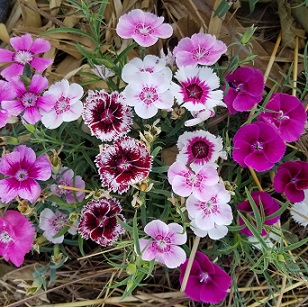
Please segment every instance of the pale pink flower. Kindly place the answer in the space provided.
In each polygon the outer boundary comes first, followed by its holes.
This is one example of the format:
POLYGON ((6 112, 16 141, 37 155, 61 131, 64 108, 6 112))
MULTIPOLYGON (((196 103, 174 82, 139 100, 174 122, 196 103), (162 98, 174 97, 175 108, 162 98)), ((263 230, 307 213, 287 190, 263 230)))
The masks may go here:
POLYGON ((200 237, 203 238, 207 236, 213 240, 219 240, 226 236, 228 232, 228 229, 226 225, 218 225, 215 223, 214 222, 214 227, 208 230, 204 230, 199 228, 196 224, 196 223, 195 219, 192 219, 190 224, 191 226, 191 228, 195 235, 200 237))
POLYGON ((53 129, 57 128, 64 122, 69 122, 77 120, 81 115, 83 111, 83 105, 80 99, 82 98, 84 92, 82 87, 78 84, 74 83, 70 84, 67 80, 63 79, 62 81, 57 82, 53 85, 46 91, 44 95, 51 95, 55 96, 56 102, 53 108, 49 112, 41 111, 42 117, 41 121, 45 127, 49 129, 53 129))
POLYGON ((97 76, 104 80, 108 80, 106 79, 111 78, 116 75, 115 74, 112 70, 107 67, 103 65, 98 65, 94 64, 94 68, 91 69, 92 72, 97 76))
POLYGON ((10 38, 10 42, 15 51, 15 52, 4 49, 0 49, 0 63, 8 63, 12 62, 14 63, 2 70, 1 74, 5 79, 9 80, 12 78, 23 74, 25 64, 28 64, 34 68, 37 72, 43 72, 48 66, 52 64, 53 60, 45 58, 41 58, 36 55, 47 52, 50 48, 50 43, 46 40, 42 38, 33 39, 30 34, 26 34, 19 37, 10 38))
POLYGON ((25 254, 29 252, 33 245, 34 239, 34 235, 35 231, 33 225, 29 222, 27 218, 17 211, 9 210, 5 212, 4 217, 0 216, 0 254, 6 261, 10 260, 17 267, 21 266, 24 260, 25 254))
POLYGON ((51 165, 46 155, 43 155, 37 158, 34 151, 30 148, 24 145, 19 145, 14 151, 4 156, 0 161, 0 173, 7 177, 1 180, 0 181, 0 197, 2 202, 8 203, 16 197, 18 196, 33 202, 38 198, 41 192, 41 186, 35 181, 38 180, 45 181, 49 179, 51 175, 51 165))
POLYGON ((192 111, 191 114, 193 117, 194 118, 186 121, 185 121, 184 125, 187 127, 194 126, 199 124, 205 121, 209 118, 214 116, 215 114, 215 112, 213 108, 209 109, 206 109, 198 111, 192 111))
POLYGON ((150 222, 146 225, 144 229, 145 233, 151 237, 151 239, 140 239, 139 241, 140 249, 142 253, 141 258, 146 261, 150 261, 154 259, 158 262, 165 265, 169 268, 175 268, 179 266, 186 261, 186 254, 184 250, 177 245, 182 245, 186 243, 187 239, 187 235, 186 232, 183 232, 183 227, 176 223, 165 224, 165 223, 159 220, 155 220, 150 222))
POLYGON ((12 100, 16 97, 16 93, 15 90, 11 85, 10 83, 3 80, 0 80, 0 107, 1 105, 0 112, 0 128, 2 128, 8 123, 10 116, 9 112, 2 107, 3 103, 6 104, 13 104, 14 102, 14 100, 12 100))
POLYGON ((172 35, 173 31, 172 26, 169 24, 163 23, 165 17, 157 17, 156 15, 149 12, 145 12, 139 9, 134 9, 128 13, 121 16, 117 25, 116 30, 117 34, 122 38, 127 39, 131 38, 135 40, 140 46, 144 47, 148 47, 154 45, 158 40, 159 37, 164 39, 168 38, 172 35))

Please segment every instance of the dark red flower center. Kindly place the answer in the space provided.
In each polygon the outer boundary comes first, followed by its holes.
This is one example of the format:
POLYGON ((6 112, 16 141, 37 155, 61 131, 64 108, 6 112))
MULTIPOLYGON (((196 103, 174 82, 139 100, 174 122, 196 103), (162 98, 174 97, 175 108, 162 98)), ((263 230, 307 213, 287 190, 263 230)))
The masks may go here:
POLYGON ((98 227, 102 227, 100 228, 106 227, 109 223, 109 221, 110 217, 104 216, 98 216, 96 219, 96 226, 98 227))
POLYGON ((203 159, 206 158, 209 160, 210 146, 207 142, 200 140, 196 142, 192 145, 192 152, 194 157, 199 159, 203 159))
POLYGON ((130 170, 132 166, 131 164, 126 157, 122 157, 118 159, 117 164, 117 168, 119 172, 125 172, 129 171, 129 168, 130 170))
POLYGON ((101 120, 104 122, 109 124, 113 122, 114 120, 114 115, 112 110, 108 109, 104 110, 101 114, 101 120))
POLYGON ((191 98, 199 100, 201 99, 203 94, 203 90, 202 87, 197 84, 191 84, 186 87, 186 92, 188 97, 191 98))

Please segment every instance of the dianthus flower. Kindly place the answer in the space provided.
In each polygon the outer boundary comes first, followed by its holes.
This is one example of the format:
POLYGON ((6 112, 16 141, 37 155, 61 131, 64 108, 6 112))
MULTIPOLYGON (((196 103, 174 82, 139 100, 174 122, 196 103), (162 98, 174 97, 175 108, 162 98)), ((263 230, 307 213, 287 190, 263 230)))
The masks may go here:
POLYGON ((8 123, 10 116, 9 112, 1 107, 3 103, 12 104, 14 103, 14 100, 12 100, 16 97, 16 93, 15 90, 11 85, 10 83, 3 80, 0 80, 0 107, 1 105, 0 112, 0 128, 2 128, 8 123))
POLYGON ((168 38, 172 35, 173 31, 172 26, 169 24, 163 23, 165 17, 157 17, 156 15, 149 12, 145 12, 139 9, 134 9, 128 13, 121 16, 117 25, 116 29, 116 33, 122 38, 127 39, 131 38, 135 40, 140 46, 145 47, 149 47, 155 44, 158 40, 159 37, 164 39, 168 38))
POLYGON ((25 254, 29 252, 33 246, 35 229, 25 216, 23 216, 20 212, 12 210, 5 211, 5 216, 0 218, 0 254, 6 261, 10 260, 17 267, 21 266, 24 260, 25 254))
POLYGON ((232 73, 226 76, 225 80, 229 83, 229 88, 227 93, 224 98, 225 103, 227 104, 228 110, 230 114, 235 114, 236 112, 249 111, 254 105, 262 100, 262 93, 264 89, 264 79, 263 75, 261 71, 257 69, 249 67, 239 67, 232 73))
POLYGON ((132 113, 130 108, 126 104, 124 96, 115 91, 109 94, 103 90, 95 91, 90 90, 86 99, 86 102, 82 116, 85 122, 90 128, 91 134, 104 141, 111 141, 129 132, 132 124, 132 113))
POLYGON ((45 181, 49 179, 51 175, 51 165, 46 155, 43 155, 37 158, 33 150, 24 145, 19 145, 14 151, 4 156, 0 161, 0 173, 8 177, 0 180, 0 198, 2 202, 8 203, 16 197, 19 196, 32 202, 34 202, 39 196, 41 192, 41 186, 35 181, 38 180, 45 181))
POLYGON ((144 144, 137 140, 136 139, 124 136, 119 138, 111 145, 105 145, 97 156, 95 161, 99 172, 103 187, 107 187, 111 191, 117 192, 121 194, 127 191, 132 184, 135 184, 141 181, 147 177, 151 168, 152 159, 144 144))
POLYGON ((192 65, 196 66, 197 64, 209 66, 214 64, 218 61, 222 54, 227 51, 227 47, 221 40, 217 40, 215 36, 210 34, 199 33, 197 34, 193 34, 191 38, 186 37, 181 39, 176 47, 174 48, 173 52, 176 59, 176 63, 178 67, 184 66, 188 66, 192 65))
POLYGON ((44 93, 44 96, 52 94, 55 98, 55 105, 49 112, 41 111, 42 117, 41 121, 45 127, 49 129, 53 129, 57 128, 64 122, 70 122, 76 120, 81 116, 83 109, 83 105, 80 99, 83 94, 83 89, 80 85, 75 83, 69 84, 68 80, 63 79, 62 81, 57 82, 53 85, 49 87, 49 90, 44 93))
MULTIPOLYGON (((206 255, 198 251, 197 251, 194 259, 190 273, 184 293, 190 298, 195 301, 200 302, 215 304, 222 302, 227 296, 227 291, 231 284, 232 280, 230 276, 223 270, 217 265, 212 263, 206 255)), ((184 277, 186 268, 188 263, 188 258, 180 267, 180 283, 182 284, 184 277)))
POLYGON ((179 266, 186 261, 186 253, 179 245, 185 244, 187 240, 187 236, 186 232, 183 232, 183 227, 176 223, 165 224, 165 223, 159 220, 153 220, 146 225, 144 229, 145 233, 151 237, 151 239, 140 239, 139 241, 140 249, 142 254, 141 257, 143 260, 150 261, 154 259, 160 263, 165 265, 169 268, 175 268, 179 266))
MULTIPOLYGON (((266 218, 278 211, 280 207, 277 201, 270 196, 267 192, 257 191, 251 192, 251 196, 259 210, 261 217, 263 214, 265 218, 264 225, 272 225, 279 221, 280 215, 270 219, 266 218), (261 208, 262 205, 262 210, 261 208)), ((237 209, 248 219, 249 215, 254 216, 253 210, 249 200, 247 200, 242 202, 237 205, 237 209)), ((240 230, 240 232, 248 236, 253 236, 253 235, 249 228, 245 226, 245 228, 240 230)), ((239 225, 241 226, 245 224, 242 218, 239 215, 238 220, 239 225)), ((260 235, 264 236, 268 233, 266 231, 263 227, 260 235)), ((251 222, 254 224, 256 222, 251 222)))
POLYGON ((294 203, 290 210, 291 215, 294 220, 298 223, 304 226, 308 226, 308 189, 307 189, 305 190, 304 191, 305 197, 303 201, 301 202, 294 203))
POLYGON ((124 228, 118 223, 117 217, 125 223, 125 217, 121 214, 122 208, 118 200, 114 198, 108 198, 103 197, 98 200, 93 200, 87 203, 83 209, 81 213, 81 218, 78 226, 78 230, 82 237, 86 239, 90 239, 99 244, 103 246, 108 246, 112 244, 117 240, 119 236, 125 232, 124 228))
POLYGON ((19 37, 15 37, 10 39, 10 45, 14 48, 15 52, 0 48, 0 63, 5 63, 12 62, 14 63, 2 70, 1 74, 5 79, 9 80, 19 75, 23 74, 25 64, 28 64, 34 68, 38 72, 43 72, 48 66, 52 64, 53 60, 51 59, 37 57, 37 55, 43 53, 47 52, 50 48, 50 43, 46 40, 42 38, 33 39, 30 34, 26 34, 19 37))
POLYGON ((304 131, 306 120, 307 122, 307 117, 304 106, 298 98, 284 93, 280 93, 278 94, 274 94, 268 102, 265 107, 265 111, 260 113, 257 120, 265 122, 273 126, 278 132, 282 139, 286 142, 292 142, 298 140, 304 131))
POLYGON ((308 188, 308 163, 303 161, 288 161, 278 166, 277 172, 274 178, 274 188, 276 192, 280 193, 284 193, 287 199, 288 199, 292 202, 300 202, 304 200, 304 190, 308 188))
POLYGON ((188 119, 190 120, 185 121, 184 125, 188 127, 190 126, 194 126, 201 123, 205 121, 209 118, 214 116, 215 114, 215 112, 213 108, 206 109, 206 108, 200 111, 192 111, 191 114, 193 117, 193 119, 188 119))
POLYGON ((259 172, 265 171, 271 169, 277 161, 278 162, 283 156, 286 149, 286 145, 273 127, 268 124, 261 122, 257 122, 249 124, 243 126, 238 130, 233 139, 234 145, 232 155, 234 160, 243 167, 251 167, 259 172))
POLYGON ((30 124, 34 124, 40 120, 41 116, 40 111, 48 112, 55 106, 56 100, 54 96, 50 94, 42 95, 45 90, 48 86, 48 79, 40 75, 34 75, 31 80, 28 90, 26 88, 23 81, 18 77, 14 78, 10 81, 11 85, 15 90, 16 94, 16 100, 12 101, 3 101, 2 106, 10 115, 20 115, 26 122, 30 124))

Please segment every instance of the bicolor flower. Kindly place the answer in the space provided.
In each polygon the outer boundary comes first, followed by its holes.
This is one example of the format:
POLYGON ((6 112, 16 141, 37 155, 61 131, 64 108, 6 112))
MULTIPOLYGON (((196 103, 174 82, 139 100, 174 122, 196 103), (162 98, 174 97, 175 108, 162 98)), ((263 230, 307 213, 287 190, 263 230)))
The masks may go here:
POLYGON ((10 116, 9 112, 5 109, 3 109, 2 104, 7 104, 12 105, 15 103, 14 100, 16 98, 16 94, 15 90, 8 81, 0 80, 0 128, 2 128, 8 123, 10 116))
POLYGON ((144 229, 145 233, 151 237, 151 239, 140 239, 139 241, 140 249, 142 254, 141 257, 143 260, 150 261, 154 259, 158 262, 165 265, 169 268, 174 268, 178 267, 185 262, 186 258, 186 254, 184 250, 177 245, 182 245, 186 243, 187 239, 187 235, 184 231, 182 226, 176 223, 167 224, 159 220, 153 220, 146 225, 144 229))
POLYGON ((303 201, 295 203, 293 205, 290 210, 291 215, 294 221, 295 221, 303 226, 308 226, 308 189, 307 189, 305 190, 304 191, 305 197, 303 201))

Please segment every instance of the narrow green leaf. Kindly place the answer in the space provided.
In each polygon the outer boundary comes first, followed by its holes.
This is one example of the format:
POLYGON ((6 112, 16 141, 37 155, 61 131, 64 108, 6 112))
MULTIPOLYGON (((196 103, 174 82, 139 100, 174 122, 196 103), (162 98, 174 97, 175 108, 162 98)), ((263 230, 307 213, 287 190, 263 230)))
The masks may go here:
POLYGON ((296 243, 289 245, 284 248, 284 251, 290 251, 298 248, 304 245, 308 242, 308 237, 296 243))
MULTIPOLYGON (((247 188, 245 186, 245 191, 249 202, 253 210, 255 221, 256 219, 256 224, 258 232, 261 233, 262 231, 263 222, 262 221, 259 209, 255 202, 251 196, 251 195, 247 188)), ((260 208, 262 205, 262 203, 260 203, 260 208)))

